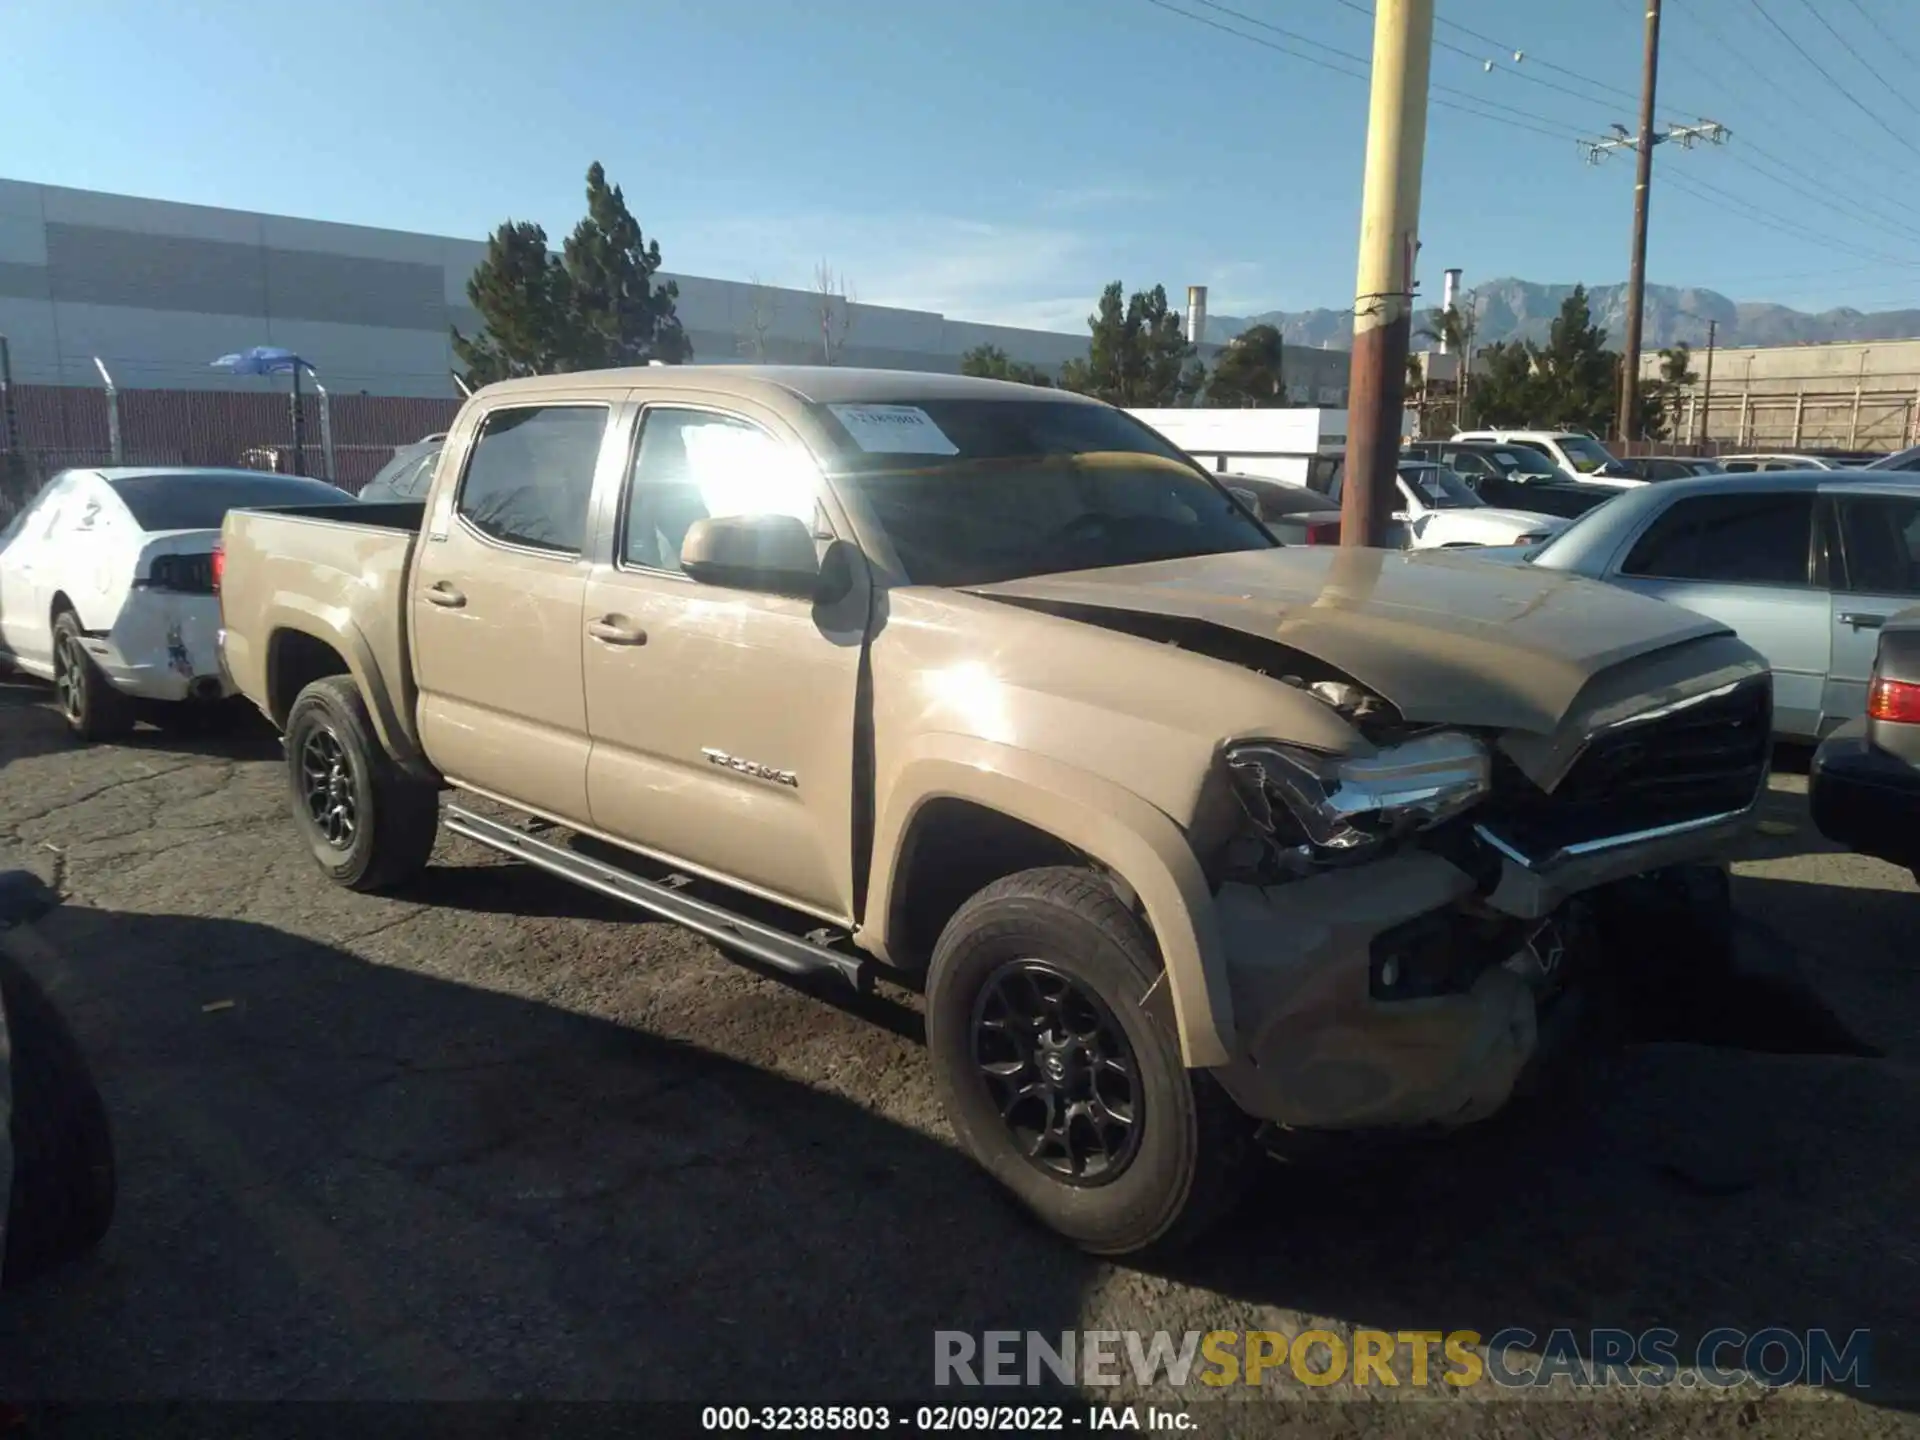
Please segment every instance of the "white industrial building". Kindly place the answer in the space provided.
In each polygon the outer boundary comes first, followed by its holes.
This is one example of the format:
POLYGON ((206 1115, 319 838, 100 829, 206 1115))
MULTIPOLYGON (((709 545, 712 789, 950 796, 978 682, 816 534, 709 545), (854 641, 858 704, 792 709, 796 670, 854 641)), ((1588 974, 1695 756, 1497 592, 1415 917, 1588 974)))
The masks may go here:
MULTIPOLYGON (((262 382, 210 369, 216 357, 258 345, 284 346, 309 359, 333 393, 452 398, 450 325, 470 334, 480 327, 464 287, 486 248, 483 242, 151 200, 0 179, 0 334, 8 337, 15 384, 101 387, 97 356, 121 389, 258 389, 262 382)), ((957 372, 963 352, 986 343, 1049 371, 1086 351, 1088 337, 956 321, 934 312, 854 303, 847 324, 836 314, 830 337, 836 363, 957 372)), ((695 361, 818 361, 823 357, 820 295, 678 274, 678 314, 692 340, 695 361)))

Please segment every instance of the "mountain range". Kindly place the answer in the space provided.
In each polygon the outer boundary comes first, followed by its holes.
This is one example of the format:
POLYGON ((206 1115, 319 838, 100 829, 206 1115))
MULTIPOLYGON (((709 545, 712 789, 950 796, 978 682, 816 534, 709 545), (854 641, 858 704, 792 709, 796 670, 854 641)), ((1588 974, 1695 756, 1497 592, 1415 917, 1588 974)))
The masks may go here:
MULTIPOLYGON (((1710 322, 1718 322, 1714 342, 1721 347, 1890 339, 1920 336, 1920 307, 1871 313, 1843 307, 1811 314, 1778 304, 1736 301, 1712 290, 1649 284, 1643 314, 1643 345, 1650 350, 1683 342, 1698 349, 1706 345, 1710 322)), ((1543 342, 1562 302, 1575 286, 1499 278, 1473 287, 1474 348, 1515 338, 1543 342)), ((1350 310, 1316 309, 1298 312, 1272 311, 1247 317, 1209 316, 1205 339, 1219 344, 1255 324, 1275 325, 1288 343, 1316 348, 1349 349, 1353 330, 1350 310)), ((1593 320, 1608 331, 1610 344, 1617 345, 1624 332, 1625 284, 1588 288, 1593 320)), ((1431 342, 1416 336, 1414 349, 1427 348, 1431 342)))

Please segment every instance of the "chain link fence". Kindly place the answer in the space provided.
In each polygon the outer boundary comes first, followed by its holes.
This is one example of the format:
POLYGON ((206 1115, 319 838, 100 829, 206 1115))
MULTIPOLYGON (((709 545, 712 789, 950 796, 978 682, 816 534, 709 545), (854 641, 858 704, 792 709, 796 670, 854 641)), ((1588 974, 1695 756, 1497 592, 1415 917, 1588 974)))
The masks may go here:
MULTIPOLYGON (((117 406, 119 448, 115 454, 108 393, 101 389, 15 384, 11 389, 12 434, 0 434, 0 526, 8 522, 54 474, 69 468, 124 464, 240 467, 293 473, 293 407, 287 392, 120 390, 111 404, 117 406)), ((357 491, 391 458, 395 448, 447 429, 459 405, 458 400, 349 394, 330 396, 327 421, 333 444, 325 445, 319 396, 308 393, 301 396, 302 453, 298 472, 357 491)))

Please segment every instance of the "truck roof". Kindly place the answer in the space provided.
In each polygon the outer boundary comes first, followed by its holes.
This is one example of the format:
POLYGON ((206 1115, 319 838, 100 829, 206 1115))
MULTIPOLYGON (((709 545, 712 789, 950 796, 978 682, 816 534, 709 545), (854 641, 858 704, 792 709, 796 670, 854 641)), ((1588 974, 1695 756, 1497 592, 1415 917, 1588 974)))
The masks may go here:
POLYGON ((985 378, 917 371, 819 366, 730 364, 650 366, 544 375, 495 382, 476 391, 473 398, 580 393, 582 389, 685 389, 766 399, 770 389, 807 403, 911 403, 922 400, 961 399, 1023 400, 1099 404, 1096 400, 1066 391, 985 378))

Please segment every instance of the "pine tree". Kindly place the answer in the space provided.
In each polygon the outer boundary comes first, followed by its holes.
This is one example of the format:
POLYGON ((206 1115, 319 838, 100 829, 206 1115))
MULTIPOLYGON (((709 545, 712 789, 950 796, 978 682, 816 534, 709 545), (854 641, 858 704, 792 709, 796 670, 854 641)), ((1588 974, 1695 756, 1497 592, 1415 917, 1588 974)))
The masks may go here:
POLYGON ((680 364, 691 358, 691 345, 676 315, 677 286, 670 281, 655 286, 654 277, 662 262, 658 241, 645 241, 640 226, 628 209, 621 187, 608 184, 603 166, 596 160, 587 171, 587 212, 565 244, 563 264, 568 276, 573 337, 570 369, 592 369, 644 364, 653 359, 680 364))
POLYGON ((618 186, 608 186, 603 167, 596 161, 587 172, 588 210, 557 257, 549 251, 546 231, 537 223, 506 221, 489 240, 486 255, 467 283, 468 297, 484 323, 481 332, 469 338, 452 329, 452 345, 467 384, 473 387, 516 376, 644 364, 653 359, 680 364, 692 358, 692 347, 676 315, 677 286, 653 281, 662 262, 658 242, 646 242, 618 186))
POLYGON ((1095 312, 1088 318, 1090 341, 1087 359, 1070 361, 1061 369, 1060 386, 1122 406, 1142 408, 1169 406, 1189 401, 1205 382, 1205 371, 1194 362, 1195 348, 1186 341, 1180 315, 1170 308, 1163 285, 1125 297, 1124 284, 1116 280, 1105 287, 1095 312))
POLYGON ((467 282, 467 296, 483 321, 483 329, 471 338, 452 328, 452 346, 468 385, 475 388, 502 379, 572 368, 567 362, 573 348, 568 332, 570 311, 569 278, 561 263, 549 252, 545 230, 535 222, 504 222, 488 241, 486 255, 467 282))
POLYGON ((1618 354, 1606 348, 1607 331, 1593 324, 1585 286, 1576 285, 1552 323, 1546 346, 1534 348, 1533 357, 1544 411, 1532 422, 1589 430, 1600 435, 1610 432, 1618 404, 1618 354))

